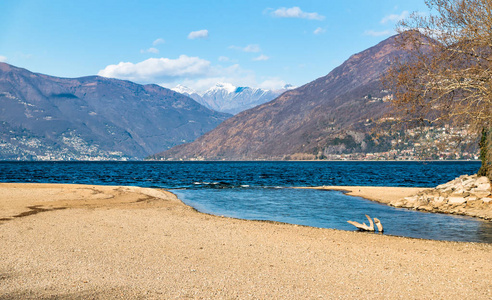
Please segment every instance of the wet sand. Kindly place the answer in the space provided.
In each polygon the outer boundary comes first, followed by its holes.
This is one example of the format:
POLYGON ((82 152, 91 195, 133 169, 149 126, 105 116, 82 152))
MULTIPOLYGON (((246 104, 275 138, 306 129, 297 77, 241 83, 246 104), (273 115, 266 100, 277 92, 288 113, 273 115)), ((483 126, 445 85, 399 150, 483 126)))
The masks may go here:
MULTIPOLYGON (((135 299, 351 299, 355 298, 374 299, 490 299, 492 295, 492 245, 422 240, 387 236, 369 233, 340 231, 268 222, 238 220, 202 214, 185 205, 172 194, 164 191, 131 187, 25 184, 0 184, 0 299, 52 298, 85 299, 135 299)), ((396 190, 378 188, 371 191, 376 197, 393 197, 396 190)))

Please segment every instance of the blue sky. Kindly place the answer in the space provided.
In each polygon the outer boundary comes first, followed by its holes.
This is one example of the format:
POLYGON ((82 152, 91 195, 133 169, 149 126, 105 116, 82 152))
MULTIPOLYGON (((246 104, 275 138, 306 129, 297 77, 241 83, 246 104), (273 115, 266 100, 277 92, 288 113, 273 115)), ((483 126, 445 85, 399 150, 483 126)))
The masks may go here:
POLYGON ((200 1, 88 0, 82 1, 60 0, 1 0, 0 5, 0 60, 36 72, 62 77, 77 77, 97 74, 145 83, 157 83, 169 88, 182 84, 201 91, 219 82, 229 82, 237 86, 248 86, 268 88, 279 88, 285 84, 302 85, 328 73, 352 55, 378 43, 394 33, 396 21, 414 11, 427 12, 424 1, 374 0, 329 1, 325 0, 285 1, 256 0, 200 1))

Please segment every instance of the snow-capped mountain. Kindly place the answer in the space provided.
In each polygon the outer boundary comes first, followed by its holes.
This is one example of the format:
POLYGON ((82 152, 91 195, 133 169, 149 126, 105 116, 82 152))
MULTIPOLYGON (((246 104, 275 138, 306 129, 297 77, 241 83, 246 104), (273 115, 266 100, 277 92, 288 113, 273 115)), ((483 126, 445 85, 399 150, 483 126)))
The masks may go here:
MULTIPOLYGON (((172 88, 172 90, 179 93, 187 96, 193 99, 195 98, 193 97, 201 97, 196 91, 190 88, 179 84, 176 87, 172 88)), ((196 99, 195 100, 196 102, 196 99)))
POLYGON ((237 87, 229 83, 219 83, 202 93, 201 94, 185 86, 179 85, 172 89, 179 93, 186 95, 205 106, 216 111, 236 114, 240 112, 272 100, 287 90, 294 88, 290 85, 287 85, 283 88, 279 90, 264 90, 259 88, 241 87, 237 87))

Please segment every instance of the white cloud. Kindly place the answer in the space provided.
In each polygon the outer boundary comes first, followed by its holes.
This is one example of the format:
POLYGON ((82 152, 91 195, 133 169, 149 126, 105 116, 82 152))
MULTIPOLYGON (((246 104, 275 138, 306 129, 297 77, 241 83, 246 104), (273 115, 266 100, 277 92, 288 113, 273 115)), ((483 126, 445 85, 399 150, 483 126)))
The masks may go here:
POLYGON ((254 61, 265 61, 270 59, 271 58, 263 54, 261 54, 261 55, 252 59, 254 61))
POLYGON ((404 11, 400 14, 391 14, 384 17, 380 22, 382 24, 384 24, 390 22, 394 23, 404 19, 408 17, 409 16, 409 12, 408 11, 404 11))
POLYGON ((0 62, 6 62, 7 61, 7 57, 0 55, 0 62))
POLYGON ((364 36, 365 35, 376 37, 391 35, 393 32, 390 30, 378 31, 368 30, 367 30, 364 32, 364 36))
MULTIPOLYGON (((254 86, 256 83, 254 79, 254 76, 250 77, 238 77, 220 76, 212 77, 204 78, 193 80, 185 79, 181 84, 185 86, 189 87, 198 92, 203 92, 207 90, 214 85, 219 82, 225 82, 230 83, 235 86, 254 86)), ((167 87, 173 87, 172 83, 163 83, 162 86, 167 87)))
POLYGON ((248 45, 244 48, 243 49, 244 52, 258 52, 262 50, 260 48, 259 45, 254 44, 251 44, 249 45, 248 45))
POLYGON ((156 45, 164 44, 165 42, 165 40, 161 38, 156 38, 158 39, 154 40, 152 44, 154 45, 152 46, 158 46, 156 45))
POLYGON ((207 76, 196 78, 186 78, 182 80, 163 82, 159 84, 165 87, 173 87, 179 84, 189 87, 199 92, 203 92, 213 86, 218 82, 225 82, 230 83, 236 86, 244 86, 255 87, 258 85, 256 79, 255 73, 250 70, 245 70, 236 64, 227 68, 222 68, 218 66, 211 67, 211 72, 207 76))
POLYGON ((155 48, 151 47, 151 48, 144 50, 140 50, 141 53, 151 53, 158 54, 159 52, 159 50, 155 48))
POLYGON ((317 35, 318 35, 323 33, 327 31, 326 30, 320 27, 317 28, 312 32, 317 35))
POLYGON ((263 89, 272 90, 278 90, 284 88, 286 84, 286 82, 280 79, 281 78, 274 78, 270 78, 265 80, 257 86, 263 89))
POLYGON ((311 13, 303 12, 299 7, 295 7, 289 8, 282 7, 270 13, 273 16, 283 18, 299 18, 313 20, 321 20, 325 19, 325 16, 323 16, 315 12, 311 13))
POLYGON ((239 86, 249 86, 254 87, 258 86, 255 73, 253 71, 243 69, 237 64, 226 67, 218 65, 212 65, 210 61, 197 57, 191 57, 182 55, 175 59, 163 58, 151 58, 138 63, 124 62, 113 65, 109 65, 98 73, 100 76, 123 79, 145 84, 146 83, 155 83, 168 88, 172 88, 179 84, 189 87, 199 92, 204 91, 219 82, 227 82, 239 86))
POLYGON ((211 70, 210 62, 198 57, 190 57, 182 54, 178 59, 160 58, 150 58, 144 61, 135 64, 130 62, 121 62, 116 65, 109 65, 104 69, 99 71, 97 75, 107 77, 123 79, 145 83, 154 83, 160 81, 179 78, 202 76, 207 75, 211 70))
POLYGON ((205 30, 194 31, 190 32, 188 36, 188 39, 208 38, 209 34, 208 30, 204 29, 205 30))
POLYGON ((234 46, 235 45, 229 46, 230 49, 239 50, 245 52, 249 52, 256 53, 261 51, 261 49, 259 45, 255 44, 251 44, 244 47, 234 46))
POLYGON ((230 61, 230 58, 225 56, 219 56, 218 61, 222 62, 226 62, 230 61))

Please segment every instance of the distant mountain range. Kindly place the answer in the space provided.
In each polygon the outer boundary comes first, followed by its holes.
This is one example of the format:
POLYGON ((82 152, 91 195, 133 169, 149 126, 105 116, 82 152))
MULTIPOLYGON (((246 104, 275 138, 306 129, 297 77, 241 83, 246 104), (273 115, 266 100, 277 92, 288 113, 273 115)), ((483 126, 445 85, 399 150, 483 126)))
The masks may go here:
POLYGON ((0 62, 0 160, 18 159, 27 160, 49 159, 53 160, 88 159, 139 159, 182 143, 190 142, 215 127, 231 115, 210 110, 188 97, 157 85, 141 85, 127 81, 94 76, 78 78, 61 78, 35 73, 0 62))
POLYGON ((395 46, 395 36, 353 56, 326 75, 298 88, 270 91, 221 83, 200 94, 182 86, 170 90, 157 85, 142 85, 127 81, 94 76, 75 78, 61 78, 35 73, 0 62, 0 160, 115 160, 151 158, 161 160, 219 160, 344 159, 414 159, 422 157, 437 159, 455 158, 468 159, 476 158, 476 140, 469 138, 466 128, 426 128, 423 137, 413 130, 391 130, 391 119, 386 116, 393 94, 381 86, 381 75, 387 71, 395 57, 405 60, 408 54, 395 46), (442 143, 446 151, 436 150, 436 142, 442 143), (453 138, 460 138, 462 143, 454 143, 453 138), (214 110, 230 111, 236 116, 214 110), (375 133, 374 127, 381 129, 375 133))
MULTIPOLYGON (((381 75, 388 69, 395 57, 402 59, 407 58, 407 53, 396 47, 395 35, 370 48, 352 56, 346 61, 327 75, 298 88, 287 91, 272 101, 245 111, 221 123, 218 127, 191 143, 179 145, 169 150, 154 156, 155 159, 177 159, 234 160, 267 159, 319 159, 335 157, 343 159, 343 155, 357 153, 369 153, 389 151, 394 146, 410 136, 400 132, 382 131, 375 135, 370 133, 375 124, 381 124, 388 109, 388 103, 393 95, 381 86, 381 75)), ((404 146, 413 151, 405 154, 411 157, 414 153, 417 145, 421 147, 424 143, 414 140, 404 146)), ((391 158, 395 155, 401 155, 397 152, 388 152, 386 158, 391 158)))
POLYGON ((188 96, 204 106, 216 111, 235 114, 270 101, 272 100, 284 92, 294 88, 289 84, 278 90, 265 90, 260 88, 242 87, 237 87, 229 83, 219 83, 202 93, 201 94, 185 86, 180 85, 176 86, 173 90, 184 95, 188 96))

